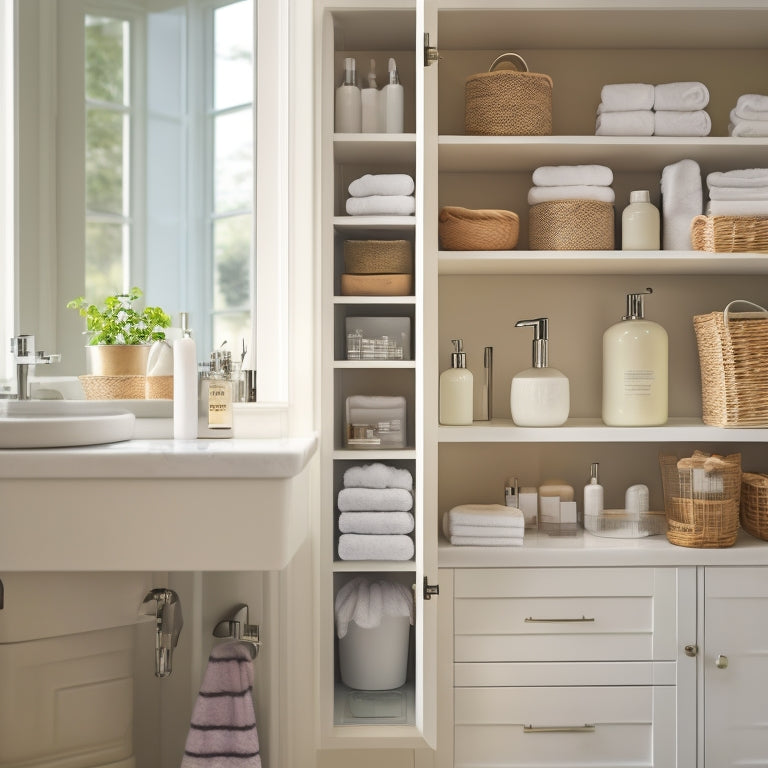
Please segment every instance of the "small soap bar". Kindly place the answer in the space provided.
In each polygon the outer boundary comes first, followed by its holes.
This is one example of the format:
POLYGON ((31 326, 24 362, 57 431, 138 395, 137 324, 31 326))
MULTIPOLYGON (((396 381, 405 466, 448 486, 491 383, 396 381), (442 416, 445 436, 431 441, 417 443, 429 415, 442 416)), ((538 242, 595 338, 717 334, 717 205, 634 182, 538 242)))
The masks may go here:
POLYGON ((525 525, 526 528, 536 528, 538 524, 538 493, 536 487, 521 487, 519 491, 518 507, 524 513, 525 525))
POLYGON ((560 501, 560 523, 577 523, 577 506, 576 501, 560 501))
POLYGON ((574 491, 573 487, 562 481, 558 480, 550 480, 543 483, 539 486, 538 491, 540 497, 559 497, 561 501, 574 501, 574 491))
POLYGON ((558 496, 539 496, 539 519, 541 524, 560 524, 560 505, 561 501, 558 496))

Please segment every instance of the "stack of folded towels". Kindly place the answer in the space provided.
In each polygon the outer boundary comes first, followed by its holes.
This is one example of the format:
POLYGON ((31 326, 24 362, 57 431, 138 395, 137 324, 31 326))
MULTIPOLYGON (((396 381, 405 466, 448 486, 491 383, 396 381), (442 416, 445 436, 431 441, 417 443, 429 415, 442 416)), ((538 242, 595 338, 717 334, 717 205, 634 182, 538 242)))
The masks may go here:
POLYGON ((706 179, 709 190, 709 201, 706 213, 712 216, 768 216, 768 168, 753 168, 710 173, 706 179))
POLYGON ((517 508, 494 504, 462 504, 454 507, 442 517, 443 533, 452 545, 487 546, 522 546, 525 527, 524 514, 517 508))
POLYGON ((598 106, 595 135, 634 136, 708 136, 711 129, 711 120, 705 109, 709 102, 709 91, 702 82, 674 82, 655 85, 640 83, 622 83, 605 85, 601 90, 601 102, 598 106))
POLYGON ((735 107, 731 110, 728 131, 729 136, 740 137, 768 137, 768 96, 757 94, 745 94, 738 97, 735 107))
POLYGON ((414 182, 413 178, 406 174, 367 174, 351 182, 348 188, 349 196, 346 202, 346 213, 351 216, 370 215, 411 215, 415 214, 414 182))
POLYGON ((414 542, 409 534, 414 530, 413 501, 413 479, 409 470, 377 463, 351 467, 345 471, 343 478, 343 489, 339 492, 337 502, 339 513, 338 525, 340 534, 338 545, 338 555, 341 560, 411 560, 415 554, 414 542))
POLYGON ((528 194, 528 204, 532 205, 557 200, 570 200, 574 199, 591 200, 613 203, 615 199, 615 194, 612 188, 613 174, 610 168, 599 165, 576 165, 574 166, 543 166, 535 169, 532 176, 533 185, 528 194))

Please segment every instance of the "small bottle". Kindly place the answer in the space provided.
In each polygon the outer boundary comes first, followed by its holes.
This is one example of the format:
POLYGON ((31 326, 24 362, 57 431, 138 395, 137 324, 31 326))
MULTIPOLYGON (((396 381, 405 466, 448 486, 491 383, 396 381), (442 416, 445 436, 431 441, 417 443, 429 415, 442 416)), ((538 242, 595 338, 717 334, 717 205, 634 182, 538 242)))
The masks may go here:
POLYGON ((622 214, 622 250, 660 250, 660 216, 658 208, 650 202, 650 194, 648 190, 631 191, 630 198, 630 203, 624 210, 622 214))
POLYGON ((451 368, 444 371, 440 376, 439 391, 439 423, 445 425, 471 425, 473 421, 473 373, 466 368, 466 355, 463 350, 463 341, 459 339, 452 339, 454 351, 451 355, 451 368))
POLYGON ((367 77, 368 87, 361 90, 361 109, 362 113, 361 124, 361 129, 363 133, 374 133, 381 132, 379 100, 381 95, 377 87, 375 68, 375 59, 370 59, 370 67, 367 77))
POLYGON ((198 434, 197 405, 198 396, 197 377, 196 345, 188 325, 188 313, 182 312, 181 317, 182 338, 175 340, 173 344, 173 431, 174 439, 183 440, 197 439, 198 434))
POLYGON ((210 371, 207 383, 208 403, 208 428, 214 430, 231 430, 233 425, 233 396, 231 376, 231 355, 229 351, 217 350, 211 353, 210 371))
POLYGON ((335 129, 336 133, 360 133, 362 116, 361 111, 361 93, 356 81, 356 60, 351 57, 345 59, 345 67, 344 82, 336 89, 335 129))
POLYGON ((602 514, 604 510, 604 491, 603 486, 599 484, 598 477, 599 463, 592 463, 590 469, 590 482, 584 488, 584 497, 583 512, 585 516, 596 516, 602 514))
POLYGON ((381 98, 383 102, 384 123, 383 131, 387 133, 402 133, 404 128, 404 94, 403 87, 400 83, 396 62, 394 58, 390 58, 388 64, 389 81, 382 90, 381 98))

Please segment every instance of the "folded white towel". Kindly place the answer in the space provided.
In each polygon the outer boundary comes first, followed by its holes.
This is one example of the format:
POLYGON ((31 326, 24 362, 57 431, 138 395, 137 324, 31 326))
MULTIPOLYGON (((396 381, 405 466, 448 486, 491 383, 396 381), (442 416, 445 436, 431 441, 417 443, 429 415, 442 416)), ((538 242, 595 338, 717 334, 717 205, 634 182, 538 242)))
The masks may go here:
POLYGON ((354 487, 377 488, 401 488, 409 491, 413 489, 413 480, 411 472, 407 469, 386 465, 380 462, 376 462, 371 464, 351 467, 346 470, 343 477, 343 485, 347 488, 354 487))
POLYGON ((701 137, 708 136, 711 130, 711 119, 708 113, 702 109, 694 111, 655 111, 654 116, 654 136, 684 136, 701 137))
POLYGON ((707 215, 716 216, 768 216, 768 201, 764 200, 752 201, 736 200, 732 201, 722 200, 716 200, 708 202, 707 209, 707 215))
POLYGON ((387 512, 375 511, 373 512, 342 512, 339 517, 338 524, 339 532, 344 533, 371 534, 407 534, 413 532, 415 523, 413 514, 409 512, 387 512))
POLYGON ((685 159, 663 168, 661 179, 663 225, 663 250, 691 250, 691 221, 697 215, 701 214, 703 206, 703 192, 700 166, 695 160, 685 159))
POLYGON ((462 536, 451 536, 449 540, 452 545, 459 546, 502 546, 506 547, 513 546, 523 546, 524 540, 522 537, 484 537, 462 536))
POLYGON ((650 84, 633 83, 605 84, 601 90, 601 103, 606 111, 620 112, 618 111, 651 110, 654 102, 654 86, 650 84))
POLYGON ((728 135, 733 137, 754 138, 760 138, 768 136, 768 119, 764 120, 751 120, 736 118, 734 121, 733 116, 728 126, 728 135))
POLYGON ((759 187, 723 187, 719 186, 711 187, 709 191, 709 196, 711 200, 736 200, 745 201, 768 200, 768 185, 759 187))
POLYGON ((380 512, 395 511, 408 512, 413 508, 413 496, 411 492, 404 489, 390 488, 383 489, 353 488, 340 489, 338 496, 338 508, 340 512, 354 512, 367 511, 380 512))
POLYGON ((412 559, 415 551, 414 542, 408 535, 371 535, 347 533, 340 536, 338 546, 338 552, 340 560, 381 560, 404 561, 412 559))
POLYGON ((415 184, 413 178, 406 174, 367 174, 350 183, 348 190, 350 195, 354 197, 364 197, 376 195, 395 196, 406 196, 414 194, 415 184))
POLYGON ((533 184, 537 186, 561 186, 584 185, 610 186, 613 181, 613 173, 610 168, 600 165, 577 165, 569 166, 542 166, 535 169, 532 175, 533 184))
POLYGON ((337 636, 341 639, 347 634, 349 622, 354 622, 359 628, 368 629, 378 627, 384 617, 408 617, 412 626, 414 622, 414 604, 412 590, 404 584, 387 580, 372 580, 363 576, 357 576, 342 586, 336 594, 334 608, 337 636))
POLYGON ((768 120, 768 95, 754 94, 744 94, 738 97, 738 98, 732 114, 741 119, 759 121, 768 120))
POLYGON ((598 115, 596 121, 596 135, 612 136, 653 136, 654 124, 654 117, 653 110, 642 110, 607 112, 598 115))
POLYGON ((346 213, 352 216, 375 215, 413 215, 415 211, 415 200, 413 196, 374 195, 365 197, 349 197, 346 202, 346 213))
POLYGON ((456 524, 482 526, 497 526, 503 528, 524 528, 524 515, 518 508, 495 504, 463 504, 452 507, 446 515, 450 526, 456 524))
POLYGON ((448 513, 442 517, 442 527, 443 533, 448 540, 453 536, 467 536, 485 538, 523 538, 525 530, 524 526, 514 527, 510 526, 488 525, 472 525, 452 522, 448 513))
POLYGON ((746 169, 738 169, 722 172, 712 172, 707 175, 706 180, 708 187, 762 187, 768 185, 768 168, 750 168, 746 169))
POLYGON ((528 194, 528 204, 532 205, 555 200, 575 200, 579 199, 590 200, 612 203, 615 201, 615 193, 611 187, 591 185, 568 185, 566 186, 553 186, 543 187, 535 186, 530 188, 528 194))
POLYGON ((675 82, 656 85, 654 89, 654 110, 659 111, 691 111, 704 109, 708 105, 710 96, 707 86, 700 82, 675 82))

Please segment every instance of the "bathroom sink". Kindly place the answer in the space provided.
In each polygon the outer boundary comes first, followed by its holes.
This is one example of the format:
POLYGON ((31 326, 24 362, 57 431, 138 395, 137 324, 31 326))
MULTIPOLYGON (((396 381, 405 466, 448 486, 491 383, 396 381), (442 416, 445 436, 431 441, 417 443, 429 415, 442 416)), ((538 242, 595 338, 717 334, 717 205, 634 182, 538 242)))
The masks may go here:
POLYGON ((0 401, 0 449, 49 448, 79 446, 110 443, 128 440, 133 437, 135 418, 134 414, 103 402, 47 400, 37 401, 33 400, 23 401, 0 401))

